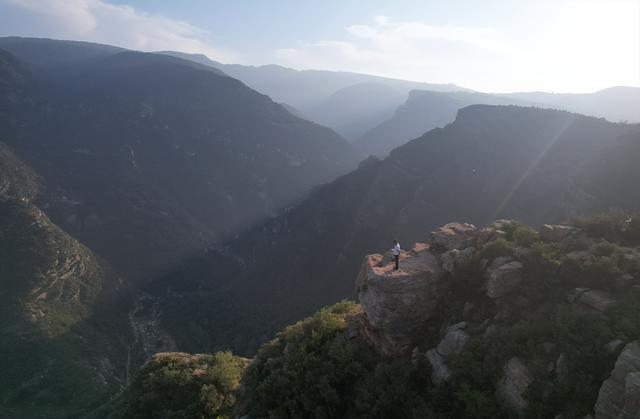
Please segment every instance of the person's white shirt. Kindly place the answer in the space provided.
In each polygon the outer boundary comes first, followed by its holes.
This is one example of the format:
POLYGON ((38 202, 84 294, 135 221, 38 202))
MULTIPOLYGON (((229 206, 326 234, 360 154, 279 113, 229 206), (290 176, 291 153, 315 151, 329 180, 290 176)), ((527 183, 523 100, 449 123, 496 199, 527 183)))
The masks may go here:
POLYGON ((400 254, 400 244, 398 243, 397 242, 391 250, 392 254, 395 256, 399 256, 400 254))

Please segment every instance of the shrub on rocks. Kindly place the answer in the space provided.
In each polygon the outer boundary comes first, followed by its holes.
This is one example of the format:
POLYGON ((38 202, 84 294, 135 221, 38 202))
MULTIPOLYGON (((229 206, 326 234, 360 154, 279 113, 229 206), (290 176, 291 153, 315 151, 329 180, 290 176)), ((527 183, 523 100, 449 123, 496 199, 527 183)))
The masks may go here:
POLYGON ((528 226, 518 226, 512 233, 513 240, 517 246, 529 247, 534 243, 539 240, 539 236, 537 232, 532 228, 528 226))
POLYGON ((514 245, 510 242, 503 238, 499 238, 486 244, 481 248, 479 255, 479 259, 486 259, 491 263, 496 257, 511 256, 514 250, 514 245))

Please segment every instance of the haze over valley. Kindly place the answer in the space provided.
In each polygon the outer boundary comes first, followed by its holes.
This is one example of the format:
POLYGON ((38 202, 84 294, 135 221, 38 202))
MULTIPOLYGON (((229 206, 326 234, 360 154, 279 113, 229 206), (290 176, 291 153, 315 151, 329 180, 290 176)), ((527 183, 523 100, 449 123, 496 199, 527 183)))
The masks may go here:
POLYGON ((144 2, 85 0, 75 2, 0 0, 0 348, 0 418, 447 418, 640 418, 640 146, 640 5, 633 1, 522 2, 522 11, 505 1, 445 5, 417 2, 302 5, 285 1, 266 4, 144 2))

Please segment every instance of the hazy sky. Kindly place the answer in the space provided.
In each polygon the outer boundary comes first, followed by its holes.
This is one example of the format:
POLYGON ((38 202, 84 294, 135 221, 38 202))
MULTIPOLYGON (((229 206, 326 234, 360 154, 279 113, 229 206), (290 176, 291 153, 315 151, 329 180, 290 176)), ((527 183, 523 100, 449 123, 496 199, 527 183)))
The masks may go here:
POLYGON ((530 0, 370 1, 340 0, 229 0, 225 1, 123 0, 0 0, 0 36, 11 35, 47 37, 93 41, 148 51, 167 49, 204 53, 214 60, 247 64, 279 64, 300 69, 347 70, 428 82, 453 83, 478 90, 498 92, 532 90, 585 92, 616 85, 640 86, 640 0, 530 0))

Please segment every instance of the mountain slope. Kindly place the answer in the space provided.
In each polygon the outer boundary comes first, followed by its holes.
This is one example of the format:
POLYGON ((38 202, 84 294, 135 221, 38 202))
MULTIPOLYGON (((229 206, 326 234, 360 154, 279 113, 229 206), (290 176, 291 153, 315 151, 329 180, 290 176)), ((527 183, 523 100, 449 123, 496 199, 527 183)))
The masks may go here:
POLYGON ((385 157, 393 149, 415 138, 436 127, 442 127, 454 120, 458 110, 464 107, 475 104, 506 105, 530 105, 518 99, 473 92, 439 92, 414 90, 410 92, 407 101, 395 110, 395 114, 391 117, 366 133, 353 144, 362 156, 374 155, 380 157, 385 157))
MULTIPOLYGON (((622 135, 632 131, 637 142, 637 128, 563 112, 530 108, 477 105, 461 109, 455 122, 442 129, 436 129, 397 149, 385 160, 368 159, 355 171, 315 191, 309 198, 287 213, 256 228, 232 242, 220 252, 214 252, 193 261, 155 284, 154 294, 163 298, 163 320, 188 350, 230 344, 241 353, 253 352, 259 342, 283 325, 321 306, 352 295, 351 279, 356 274, 359 257, 368 249, 385 249, 394 237, 405 243, 417 240, 422 233, 451 219, 466 219, 480 226, 499 217, 510 217, 534 224, 565 219, 572 214, 609 207, 609 197, 582 188, 580 180, 589 175, 586 163, 597 158, 622 135), (201 332, 185 334, 178 326, 187 318, 193 319, 196 312, 204 320, 192 328, 201 332), (166 290, 176 282, 185 286, 178 293, 168 294, 166 290)), ((640 206, 640 195, 626 189, 626 202, 640 206)), ((636 169, 634 164, 616 169, 629 174, 636 169)))
POLYGON ((0 298, 0 368, 4 375, 0 389, 0 417, 70 417, 96 409, 108 400, 127 383, 128 370, 137 364, 131 331, 127 319, 127 298, 118 276, 88 249, 51 222, 45 213, 32 202, 40 195, 41 180, 32 169, 19 160, 5 144, 0 143, 0 281, 2 291, 0 298))
POLYGON ((231 237, 276 213, 284 206, 303 196, 312 187, 349 170, 355 162, 347 143, 331 130, 293 116, 282 107, 238 81, 212 69, 164 55, 125 52, 77 65, 72 71, 58 72, 53 78, 47 70, 38 71, 31 85, 35 90, 29 103, 21 107, 7 104, 16 120, 3 120, 1 130, 8 132, 15 150, 52 185, 49 214, 66 229, 111 262, 123 273, 139 277, 170 267, 207 244, 231 237))
POLYGON ((310 113, 315 121, 321 124, 332 127, 347 139, 354 139, 359 137, 366 131, 391 115, 393 111, 406 96, 405 92, 381 84, 361 83, 340 89, 314 108, 310 113))

